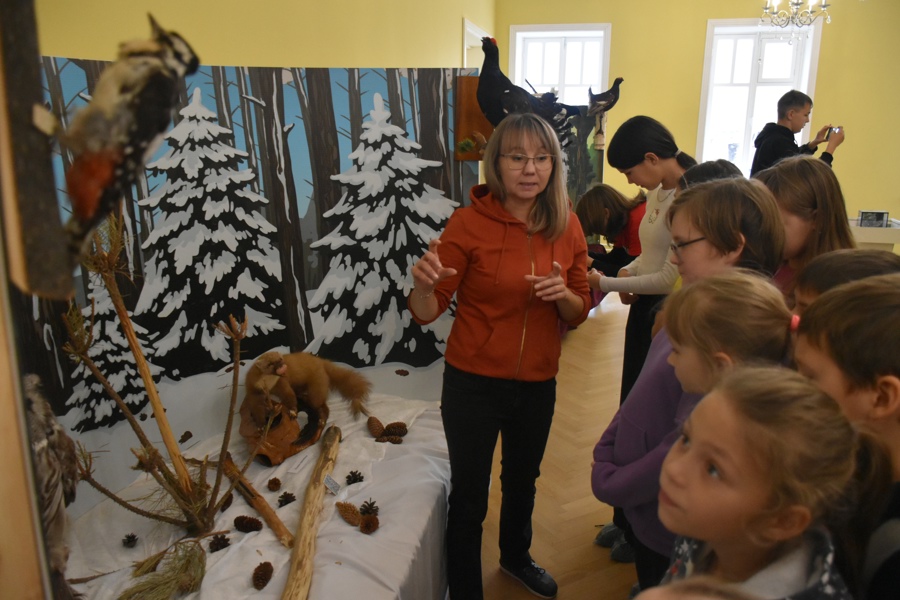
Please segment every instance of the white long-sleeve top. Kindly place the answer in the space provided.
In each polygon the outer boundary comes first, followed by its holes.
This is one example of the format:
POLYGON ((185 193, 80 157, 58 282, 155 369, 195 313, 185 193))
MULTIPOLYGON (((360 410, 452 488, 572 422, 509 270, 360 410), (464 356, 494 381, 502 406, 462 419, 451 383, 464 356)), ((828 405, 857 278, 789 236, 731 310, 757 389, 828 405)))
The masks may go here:
POLYGON ((670 293, 678 277, 677 267, 669 260, 671 236, 667 223, 667 213, 675 196, 675 190, 663 190, 661 185, 647 194, 646 211, 639 228, 639 236, 642 250, 642 254, 624 268, 631 276, 621 278, 604 276, 600 278, 600 289, 605 292, 623 292, 649 295, 666 294, 670 293))

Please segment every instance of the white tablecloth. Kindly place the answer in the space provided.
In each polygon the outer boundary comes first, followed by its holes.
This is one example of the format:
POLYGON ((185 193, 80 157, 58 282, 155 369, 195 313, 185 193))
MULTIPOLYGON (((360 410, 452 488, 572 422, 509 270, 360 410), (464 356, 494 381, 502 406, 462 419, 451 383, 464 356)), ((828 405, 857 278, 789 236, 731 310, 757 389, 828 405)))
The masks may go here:
MULTIPOLYGON (((337 497, 327 493, 319 528, 310 598, 324 600, 360 598, 421 600, 445 598, 446 578, 443 556, 449 474, 447 451, 437 403, 374 393, 368 407, 382 422, 403 421, 410 426, 402 445, 376 443, 367 430, 364 417, 353 421, 343 401, 331 399, 331 423, 341 427, 343 438, 332 477, 343 486, 337 497), (380 529, 368 536, 343 521, 334 508, 336 500, 360 504, 370 498, 378 502, 380 529), (345 476, 354 469, 366 476, 364 482, 346 486, 345 476)), ((70 538, 69 579, 100 573, 110 574, 75 587, 93 599, 115 598, 132 584, 130 564, 163 549, 185 534, 181 529, 136 516, 106 499, 74 522, 70 538), (121 539, 132 531, 140 537, 135 549, 124 548, 121 539)), ((232 527, 235 515, 259 516, 237 493, 231 507, 217 519, 216 530, 230 529, 231 546, 207 556, 207 572, 200 591, 185 597, 195 599, 280 598, 286 584, 291 552, 280 544, 266 524, 260 532, 240 533, 232 527), (268 586, 259 592, 251 586, 253 568, 265 561, 272 562, 275 572, 268 586)), ((274 508, 289 530, 295 533, 306 488, 320 451, 318 444, 270 469, 254 463, 245 475, 274 508), (293 492, 298 501, 277 509, 278 498, 285 491, 293 492), (282 490, 269 492, 266 484, 272 476, 282 480, 282 490)), ((221 443, 221 436, 195 445, 187 455, 216 457, 221 443)), ((235 427, 230 450, 239 466, 246 457, 246 445, 235 427)), ((143 477, 122 492, 123 497, 140 497, 153 487, 143 477)))

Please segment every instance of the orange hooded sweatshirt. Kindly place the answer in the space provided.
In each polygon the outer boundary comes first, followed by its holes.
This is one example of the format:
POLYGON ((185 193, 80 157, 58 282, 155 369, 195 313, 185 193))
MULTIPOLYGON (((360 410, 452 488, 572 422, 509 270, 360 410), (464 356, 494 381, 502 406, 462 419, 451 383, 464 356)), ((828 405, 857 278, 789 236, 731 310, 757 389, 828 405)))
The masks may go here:
MULTIPOLYGON (((529 235, 525 224, 506 212, 484 185, 477 185, 470 192, 471 205, 454 211, 440 239, 438 253, 443 266, 456 269, 457 274, 442 281, 434 290, 441 314, 448 307, 455 291, 457 298, 457 307, 445 354, 446 362, 461 370, 485 376, 526 381, 544 381, 557 376, 560 351, 559 314, 555 302, 538 299, 526 275, 545 275, 551 272, 554 260, 560 264, 566 286, 584 300, 583 312, 568 324, 574 326, 584 321, 591 307, 586 271, 586 244, 580 224, 574 213, 570 212, 566 231, 552 244, 540 234, 529 235)), ((422 320, 412 313, 418 324, 431 322, 422 320)))

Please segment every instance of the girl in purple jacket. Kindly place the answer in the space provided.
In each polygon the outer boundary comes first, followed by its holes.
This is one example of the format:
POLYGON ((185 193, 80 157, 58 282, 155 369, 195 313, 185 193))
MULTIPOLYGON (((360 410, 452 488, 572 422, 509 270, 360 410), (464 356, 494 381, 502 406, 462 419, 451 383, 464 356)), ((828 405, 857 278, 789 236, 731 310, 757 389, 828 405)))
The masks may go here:
MULTIPOLYGON (((664 327, 653 339, 648 356, 633 388, 595 447, 592 471, 592 486, 595 496, 604 503, 622 508, 627 520, 625 537, 634 548, 638 581, 642 589, 657 585, 667 570, 675 536, 663 526, 657 515, 660 471, 666 454, 677 438, 681 424, 699 400, 700 395, 686 392, 680 385, 668 360, 673 347, 664 327)), ((773 195, 762 185, 742 179, 729 179, 700 184, 686 190, 673 203, 667 216, 672 235, 672 261, 677 265, 685 286, 736 267, 751 269, 771 276, 780 265, 784 239, 784 230, 773 195)))

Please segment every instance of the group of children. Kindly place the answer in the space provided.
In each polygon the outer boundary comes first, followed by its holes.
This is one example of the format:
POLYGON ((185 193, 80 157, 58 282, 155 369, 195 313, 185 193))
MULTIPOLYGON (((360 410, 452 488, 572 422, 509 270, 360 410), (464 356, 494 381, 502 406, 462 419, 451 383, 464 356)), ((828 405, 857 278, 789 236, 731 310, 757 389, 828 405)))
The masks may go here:
MULTIPOLYGON (((785 159, 748 181, 719 161, 687 169, 664 218, 671 236, 669 260, 681 275, 681 287, 667 297, 656 320, 659 325, 633 386, 593 451, 592 486, 596 498, 622 510, 621 532, 633 548, 641 597, 851 598, 874 600, 897 597, 900 586, 900 357, 900 256, 887 252, 855 249, 838 181, 828 164, 808 156, 785 159), (703 595, 696 588, 716 589, 718 594, 703 595)), ((640 204, 625 202, 616 210, 600 211, 610 221, 640 204)), ((586 208, 575 205, 587 233, 586 208)), ((619 232, 629 229, 618 217, 619 232)))

